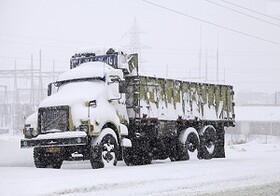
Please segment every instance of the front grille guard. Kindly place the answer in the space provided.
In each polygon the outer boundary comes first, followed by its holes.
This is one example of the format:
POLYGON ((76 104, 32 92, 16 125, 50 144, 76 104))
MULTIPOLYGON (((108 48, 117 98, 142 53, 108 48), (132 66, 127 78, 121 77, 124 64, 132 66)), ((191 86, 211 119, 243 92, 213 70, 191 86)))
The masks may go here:
POLYGON ((69 106, 55 106, 51 107, 45 107, 39 108, 38 115, 38 129, 39 133, 43 134, 47 133, 56 132, 62 132, 69 131, 69 106))

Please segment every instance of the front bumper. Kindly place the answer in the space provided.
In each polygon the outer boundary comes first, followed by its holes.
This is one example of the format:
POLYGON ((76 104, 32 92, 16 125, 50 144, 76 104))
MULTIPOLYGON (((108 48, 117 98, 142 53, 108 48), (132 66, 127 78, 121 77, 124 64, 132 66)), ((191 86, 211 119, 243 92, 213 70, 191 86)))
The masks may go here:
POLYGON ((39 147, 43 147, 62 146, 77 146, 86 145, 88 141, 88 138, 85 132, 77 131, 73 132, 53 133, 51 133, 43 135, 39 135, 38 137, 30 139, 21 139, 20 143, 20 147, 22 148, 39 147))

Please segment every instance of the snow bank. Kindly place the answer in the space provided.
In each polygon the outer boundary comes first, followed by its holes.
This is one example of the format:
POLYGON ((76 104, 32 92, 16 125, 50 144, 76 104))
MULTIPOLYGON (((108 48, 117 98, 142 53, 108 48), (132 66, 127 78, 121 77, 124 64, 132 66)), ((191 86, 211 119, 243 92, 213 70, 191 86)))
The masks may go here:
POLYGON ((0 167, 4 167, 11 166, 15 167, 22 166, 33 166, 33 153, 32 149, 26 149, 24 150, 20 149, 20 139, 23 137, 17 136, 10 136, 6 135, 8 136, 0 136, 0 167))
POLYGON ((264 144, 259 141, 254 140, 244 144, 240 144, 228 146, 228 150, 234 150, 240 152, 262 152, 279 151, 280 153, 280 143, 272 143, 264 144))
POLYGON ((280 107, 272 106, 237 106, 235 107, 236 119, 234 120, 239 121, 259 121, 263 122, 263 121, 267 122, 272 121, 277 121, 277 123, 280 119, 280 107))
POLYGON ((0 151, 2 156, 0 158, 0 189, 1 195, 61 195, 61 194, 74 195, 182 195, 261 195, 258 193, 265 193, 262 195, 271 195, 274 193, 279 193, 280 177, 280 143, 275 143, 263 144, 256 140, 245 144, 235 145, 228 145, 226 148, 227 159, 199 160, 193 160, 176 162, 164 161, 155 161, 150 165, 128 167, 122 162, 116 167, 97 170, 92 170, 89 161, 72 163, 66 162, 60 170, 48 169, 40 169, 34 168, 32 161, 32 150, 19 150, 19 137, 10 138, 8 137, 0 137, 0 151), (255 189, 255 187, 263 187, 264 189, 255 189))

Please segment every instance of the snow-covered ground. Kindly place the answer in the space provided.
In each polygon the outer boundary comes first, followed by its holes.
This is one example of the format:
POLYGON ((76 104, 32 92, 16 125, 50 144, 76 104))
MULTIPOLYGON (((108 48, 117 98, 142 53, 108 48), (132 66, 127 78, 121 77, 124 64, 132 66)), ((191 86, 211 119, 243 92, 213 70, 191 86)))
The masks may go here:
POLYGON ((280 139, 275 137, 268 139, 268 144, 263 144, 258 138, 245 144, 233 145, 226 145, 226 152, 227 158, 223 159, 202 160, 192 159, 188 161, 172 162, 168 160, 162 161, 155 161, 150 165, 127 167, 123 162, 119 162, 117 167, 95 170, 91 169, 89 161, 79 162, 64 162, 61 170, 51 169, 38 169, 34 167, 32 157, 32 150, 23 150, 19 149, 19 138, 11 137, 0 137, 0 194, 3 195, 280 195, 280 139))

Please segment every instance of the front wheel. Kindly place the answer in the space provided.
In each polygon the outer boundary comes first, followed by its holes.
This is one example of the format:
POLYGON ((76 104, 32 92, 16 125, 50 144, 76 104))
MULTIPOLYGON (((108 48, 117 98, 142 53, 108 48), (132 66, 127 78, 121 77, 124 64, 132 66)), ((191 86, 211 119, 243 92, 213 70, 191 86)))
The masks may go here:
POLYGON ((50 153, 46 151, 46 148, 44 148, 36 147, 35 149, 34 147, 33 153, 34 163, 36 168, 49 168, 60 169, 62 165, 63 161, 63 160, 60 153, 50 153))
POLYGON ((117 166, 117 160, 118 148, 117 137, 115 133, 112 129, 108 128, 105 128, 97 138, 93 138, 91 142, 90 151, 90 160, 92 168, 95 169, 113 166, 117 166))

